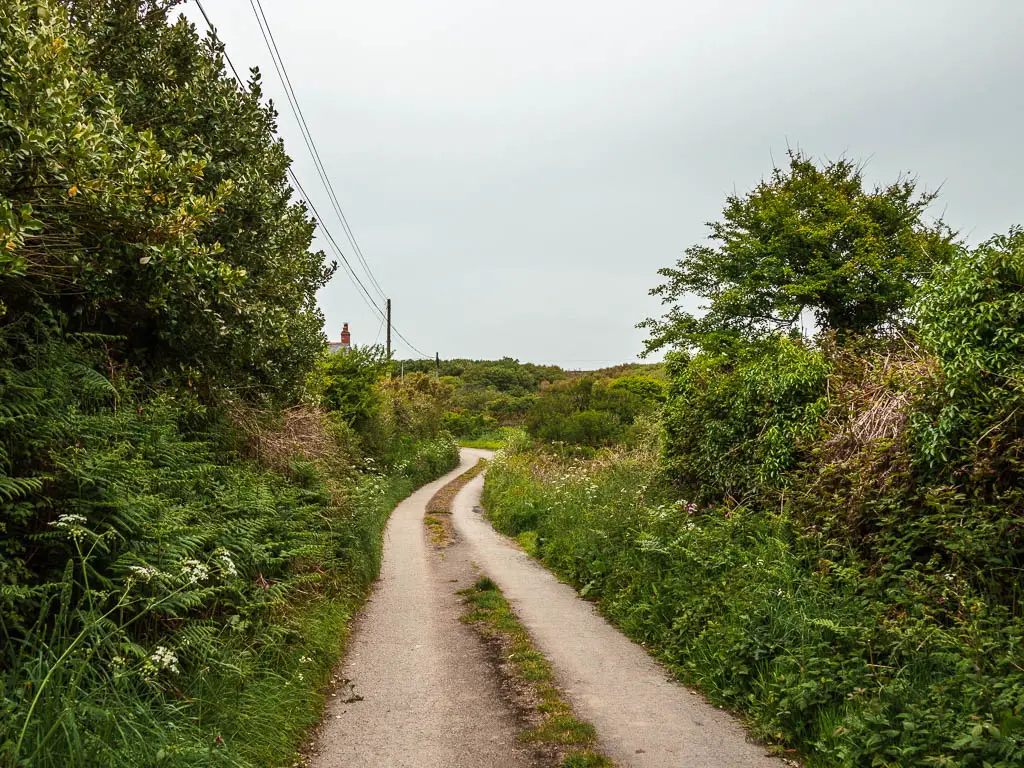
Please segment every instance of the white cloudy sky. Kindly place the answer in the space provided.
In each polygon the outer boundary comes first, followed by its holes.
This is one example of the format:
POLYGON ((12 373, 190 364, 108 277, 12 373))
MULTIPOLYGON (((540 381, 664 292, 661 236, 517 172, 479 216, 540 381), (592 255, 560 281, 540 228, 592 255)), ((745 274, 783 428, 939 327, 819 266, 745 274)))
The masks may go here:
MULTIPOLYGON (((646 291, 658 282, 656 272, 705 235, 704 222, 718 216, 727 192, 750 189, 783 156, 788 143, 816 156, 869 159, 867 176, 885 182, 908 170, 927 188, 943 187, 937 212, 973 242, 1024 220, 1024 104, 1023 3, 1016 0, 828 0, 637 1, 581 0, 372 0, 264 0, 264 7, 315 140, 349 221, 376 276, 394 302, 394 324, 422 351, 447 357, 495 358, 501 356, 587 368, 635 359, 643 344, 635 323, 660 310, 646 291)), ((203 1, 237 67, 260 66, 267 93, 281 110, 280 127, 302 183, 326 218, 329 207, 283 96, 248 0, 203 1)), ((357 343, 373 343, 381 323, 341 271, 319 297, 332 339, 347 320, 357 343)), ((343 228, 331 217, 325 224, 341 240, 343 228)), ((183 11, 202 25, 191 1, 183 11)), ((398 340, 398 355, 413 354, 398 340)))

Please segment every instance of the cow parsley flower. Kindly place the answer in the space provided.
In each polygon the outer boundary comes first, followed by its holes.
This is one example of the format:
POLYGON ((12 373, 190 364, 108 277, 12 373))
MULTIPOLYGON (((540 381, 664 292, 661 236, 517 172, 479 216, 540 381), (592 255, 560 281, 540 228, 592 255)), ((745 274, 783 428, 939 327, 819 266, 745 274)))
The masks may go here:
POLYGON ((70 513, 72 514, 62 514, 58 516, 57 520, 50 522, 51 526, 64 529, 70 529, 76 526, 85 525, 88 521, 84 515, 70 513))
POLYGON ((77 540, 83 538, 89 530, 85 527, 88 522, 86 517, 79 514, 70 513, 59 515, 57 519, 49 523, 50 526, 63 532, 70 538, 77 540))
POLYGON ((194 559, 184 560, 182 567, 182 576, 190 583, 198 583, 206 580, 209 576, 209 568, 205 565, 194 559))
POLYGON ((221 571, 226 575, 230 577, 235 577, 239 574, 230 554, 226 548, 220 548, 213 552, 220 566, 221 571))
POLYGON ((150 661, 159 669, 165 669, 175 674, 180 673, 180 669, 177 656, 171 651, 163 646, 157 646, 154 650, 150 657, 150 661))
POLYGON ((127 568, 133 575, 136 578, 140 581, 147 583, 153 579, 162 577, 163 575, 158 569, 150 565, 141 566, 137 565, 132 565, 127 568))

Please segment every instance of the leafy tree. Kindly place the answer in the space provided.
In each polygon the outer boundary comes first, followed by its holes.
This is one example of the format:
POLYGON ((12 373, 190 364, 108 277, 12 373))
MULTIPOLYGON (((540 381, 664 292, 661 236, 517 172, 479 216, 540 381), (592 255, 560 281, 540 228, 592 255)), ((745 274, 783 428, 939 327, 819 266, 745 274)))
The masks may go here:
POLYGON ((329 355, 321 364, 327 381, 323 398, 325 407, 341 414, 348 424, 360 431, 367 429, 375 401, 375 386, 389 369, 390 363, 382 346, 378 345, 366 347, 354 347, 346 353, 329 355))
POLYGON ((229 386, 252 398, 292 399, 299 393, 325 342, 314 295, 334 271, 310 246, 314 227, 303 205, 294 203, 285 176, 289 161, 275 132, 275 112, 261 105, 258 73, 243 92, 224 72, 222 59, 212 39, 202 42, 188 21, 167 22, 176 0, 68 0, 64 4, 14 1, 0 9, 0 203, 0 303, 10 324, 46 310, 68 332, 99 332, 122 338, 112 351, 142 369, 151 380, 174 378, 207 393, 229 386))
POLYGON ((796 330, 803 311, 810 310, 821 329, 866 333, 900 320, 914 291, 936 264, 945 263, 955 251, 953 235, 941 221, 928 225, 922 217, 937 193, 917 193, 915 181, 904 177, 887 186, 864 190, 861 168, 846 159, 820 165, 798 151, 790 151, 788 169, 774 168, 771 177, 745 196, 729 195, 721 221, 708 223, 715 246, 692 245, 674 267, 659 270, 667 281, 650 292, 672 307, 664 317, 640 323, 652 333, 646 345, 648 352, 667 346, 720 350, 735 343, 796 330), (695 316, 679 305, 691 293, 709 300, 703 315, 695 316))

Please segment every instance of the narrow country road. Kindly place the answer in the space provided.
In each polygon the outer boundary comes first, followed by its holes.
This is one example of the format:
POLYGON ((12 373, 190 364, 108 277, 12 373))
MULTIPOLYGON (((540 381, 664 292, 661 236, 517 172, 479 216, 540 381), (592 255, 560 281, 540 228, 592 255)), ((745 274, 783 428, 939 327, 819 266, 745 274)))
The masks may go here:
POLYGON ((621 768, 781 768, 783 763, 749 740, 735 719, 669 679, 667 673, 639 646, 627 639, 566 585, 492 529, 478 509, 483 477, 474 478, 456 497, 452 510, 457 542, 439 554, 428 542, 423 521, 425 504, 437 488, 490 453, 463 448, 460 469, 416 492, 396 509, 387 528, 382 576, 356 625, 343 673, 353 687, 340 689, 330 705, 315 748, 314 768, 355 768, 359 766, 444 766, 448 768, 499 768, 531 765, 530 754, 516 745, 518 722, 488 661, 486 649, 473 631, 458 621, 462 604, 456 592, 477 579, 476 566, 498 583, 539 649, 548 657, 557 680, 580 717, 596 726, 601 748, 621 768))
POLYGON ((357 618, 341 674, 352 683, 340 686, 329 704, 315 744, 311 765, 317 768, 468 768, 473 767, 518 768, 532 765, 527 752, 517 747, 518 724, 513 710, 506 703, 484 647, 474 630, 459 621, 463 604, 456 591, 472 585, 478 577, 462 544, 450 546, 442 559, 426 538, 424 522, 425 506, 436 490, 477 462, 477 455, 464 450, 457 470, 419 490, 394 509, 386 529, 382 572, 361 615, 357 618))

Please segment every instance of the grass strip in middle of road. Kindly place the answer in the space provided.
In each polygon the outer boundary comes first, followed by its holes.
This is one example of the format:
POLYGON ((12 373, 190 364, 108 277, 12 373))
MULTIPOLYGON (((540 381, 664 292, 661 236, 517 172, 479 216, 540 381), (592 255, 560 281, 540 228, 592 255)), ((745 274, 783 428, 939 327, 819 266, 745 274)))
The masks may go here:
POLYGON ((430 534, 432 542, 439 547, 444 547, 452 542, 454 535, 450 518, 451 506, 457 493, 486 469, 487 459, 480 458, 475 465, 446 484, 435 493, 426 505, 426 515, 424 521, 430 534))
POLYGON ((498 645, 501 655, 500 671, 509 679, 517 693, 516 702, 529 726, 520 735, 521 740, 531 744, 548 765, 564 768, 614 768, 614 763, 596 749, 596 733, 592 725, 577 718, 555 684, 549 663, 535 646, 496 584, 490 578, 482 577, 472 587, 459 592, 465 599, 468 609, 461 620, 475 628, 482 636, 498 645))

